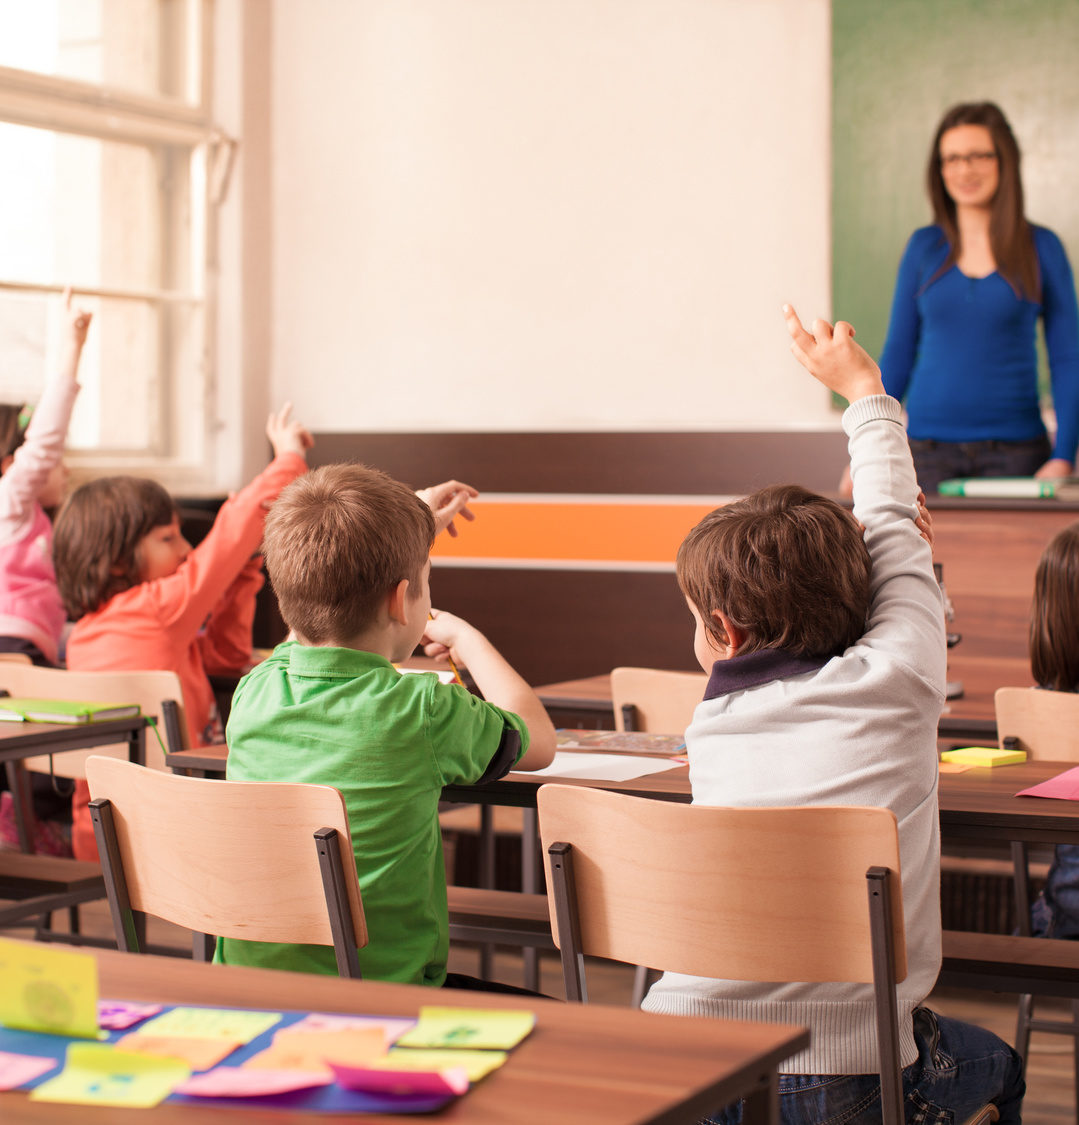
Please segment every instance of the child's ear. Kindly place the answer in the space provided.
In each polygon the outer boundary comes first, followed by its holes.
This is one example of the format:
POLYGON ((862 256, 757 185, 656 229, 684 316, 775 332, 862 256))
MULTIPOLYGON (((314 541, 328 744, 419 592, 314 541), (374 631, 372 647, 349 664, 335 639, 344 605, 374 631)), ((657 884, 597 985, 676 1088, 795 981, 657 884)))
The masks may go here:
POLYGON ((728 659, 736 655, 748 638, 747 630, 734 623, 722 610, 712 610, 713 622, 722 636, 717 642, 725 649, 724 658, 728 659))
POLYGON ((409 579, 403 579, 393 588, 387 598, 387 608, 389 617, 392 621, 404 626, 409 625, 410 617, 408 610, 408 603, 409 579))

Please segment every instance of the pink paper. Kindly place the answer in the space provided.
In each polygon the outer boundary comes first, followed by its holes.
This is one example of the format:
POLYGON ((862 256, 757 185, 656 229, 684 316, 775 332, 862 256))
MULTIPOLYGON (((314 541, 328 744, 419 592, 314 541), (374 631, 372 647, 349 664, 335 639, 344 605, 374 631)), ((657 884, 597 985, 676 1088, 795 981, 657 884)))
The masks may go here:
POLYGON ((467 1092, 470 1084, 466 1071, 460 1067, 451 1067, 441 1071, 431 1072, 366 1068, 341 1065, 328 1060, 328 1064, 333 1070, 337 1083, 344 1088, 367 1092, 376 1092, 400 1095, 460 1095, 467 1092))
POLYGON ((327 1075, 309 1071, 254 1069, 231 1067, 218 1067, 203 1074, 193 1076, 175 1089, 174 1093, 205 1097, 251 1097, 275 1095, 312 1087, 329 1085, 332 1079, 327 1075))
POLYGON ((363 1016, 343 1014, 311 1013, 299 1021, 290 1025, 287 1030, 294 1031, 330 1031, 362 1029, 376 1026, 382 1028, 387 1043, 393 1043, 403 1034, 414 1027, 417 1021, 413 1018, 406 1019, 400 1018, 363 1016))
POLYGON ((13 1090, 51 1070, 59 1066, 56 1059, 0 1052, 0 1090, 13 1090))
POLYGON ((1019 792, 1016 796, 1027 796, 1073 800, 1079 800, 1079 767, 1074 767, 1052 778, 1019 792))
POLYGON ((162 1011, 163 1004, 142 1004, 120 1001, 98 1000, 98 1016, 100 1028, 107 1030, 123 1030, 162 1011))

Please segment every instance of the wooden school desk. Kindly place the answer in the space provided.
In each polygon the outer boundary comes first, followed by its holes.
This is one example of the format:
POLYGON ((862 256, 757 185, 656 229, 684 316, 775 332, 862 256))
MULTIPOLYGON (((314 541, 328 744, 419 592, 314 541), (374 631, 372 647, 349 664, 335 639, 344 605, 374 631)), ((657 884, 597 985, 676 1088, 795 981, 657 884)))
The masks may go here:
POLYGON ((16 818, 21 850, 29 853, 32 826, 29 822, 32 806, 28 798, 24 771, 13 768, 13 764, 35 756, 127 743, 129 761, 145 763, 145 718, 140 715, 106 721, 69 724, 0 721, 0 761, 7 769, 9 783, 15 797, 16 818), (21 788, 22 800, 18 797, 21 788))
MULTIPOLYGON (((100 995, 109 999, 413 1017, 424 1004, 487 1008, 525 1008, 536 1013, 536 1029, 512 1053, 506 1065, 430 1120, 478 1125, 548 1125, 555 1120, 571 1125, 672 1125, 696 1122, 702 1115, 740 1097, 748 1097, 746 1123, 777 1121, 776 1076, 780 1061, 808 1045, 808 1032, 798 1027, 656 1015, 600 1005, 579 1005, 489 993, 439 990, 296 973, 234 967, 99 950, 100 995)), ((126 1119, 156 1125, 239 1125, 257 1115, 247 1106, 234 1110, 163 1104, 135 1115, 112 1109, 31 1102, 25 1092, 0 1093, 0 1121, 64 1125, 76 1118, 87 1125, 112 1125, 126 1119)), ((300 1112, 257 1113, 258 1119, 283 1125, 316 1125, 341 1118, 300 1112)), ((372 1125, 400 1125, 415 1118, 378 1114, 354 1118, 372 1125)))

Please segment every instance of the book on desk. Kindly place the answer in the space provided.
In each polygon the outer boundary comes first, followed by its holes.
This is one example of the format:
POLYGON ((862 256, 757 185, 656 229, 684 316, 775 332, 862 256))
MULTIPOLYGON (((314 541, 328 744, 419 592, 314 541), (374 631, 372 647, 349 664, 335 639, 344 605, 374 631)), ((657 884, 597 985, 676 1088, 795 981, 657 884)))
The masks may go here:
POLYGON ((0 701, 0 721, 14 722, 87 723, 134 717, 142 713, 139 704, 101 703, 4 697, 0 701))

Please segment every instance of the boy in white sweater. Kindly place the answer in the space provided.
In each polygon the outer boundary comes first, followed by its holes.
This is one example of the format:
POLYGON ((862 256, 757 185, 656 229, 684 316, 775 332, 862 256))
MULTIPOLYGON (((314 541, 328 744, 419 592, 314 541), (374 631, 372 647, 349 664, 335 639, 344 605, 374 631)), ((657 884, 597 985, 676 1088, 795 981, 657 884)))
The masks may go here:
MULTIPOLYGON (((1019 1122, 1024 1086, 1019 1055, 990 1032, 941 1017, 921 1006, 938 974, 941 955, 936 730, 944 695, 946 645, 942 604, 924 534, 928 517, 919 513, 917 484, 897 401, 885 395, 878 366, 855 341, 849 324, 815 321, 811 335, 785 305, 793 353, 816 378, 851 402, 842 422, 848 435, 854 486, 854 516, 833 502, 793 485, 769 488, 711 513, 689 534, 678 552, 678 578, 696 623, 694 654, 711 679, 686 735, 694 803, 725 806, 860 805, 890 808, 898 818, 909 974, 899 987, 901 1057, 908 1122, 959 1121, 992 1099, 1003 1122, 1019 1122)), ((780 1086, 783 1123, 794 1125, 840 1120, 846 1125, 881 1120, 873 993, 870 985, 805 983, 767 984, 697 978, 668 973, 651 989, 644 1006, 650 1011, 801 1024, 811 1027, 811 1047, 785 1062, 780 1086)), ((716 1122, 740 1122, 739 1106, 717 1112, 716 1122)))

